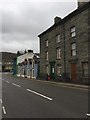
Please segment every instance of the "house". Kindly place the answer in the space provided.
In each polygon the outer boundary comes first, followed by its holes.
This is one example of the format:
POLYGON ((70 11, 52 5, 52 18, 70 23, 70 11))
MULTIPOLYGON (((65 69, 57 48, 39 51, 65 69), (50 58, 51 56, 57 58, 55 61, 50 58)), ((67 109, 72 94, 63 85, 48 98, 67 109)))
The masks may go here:
POLYGON ((15 73, 17 73, 17 77, 18 76, 27 77, 28 78, 32 78, 36 79, 37 78, 39 73, 38 74, 39 70, 39 59, 40 59, 39 55, 38 55, 34 53, 33 54, 33 50, 28 50, 28 52, 26 52, 23 54, 17 57, 18 58, 14 60, 14 67, 15 68, 17 62, 17 72, 16 72, 14 68, 14 72, 15 73))
POLYGON ((0 72, 2 69, 2 72, 8 72, 12 71, 13 67, 13 59, 18 55, 16 53, 6 52, 0 52, 0 58, 1 56, 0 61, 0 72))
POLYGON ((59 17, 57 15, 54 19, 54 24, 49 28, 45 31, 38 35, 38 36, 40 40, 40 74, 41 78, 45 78, 46 74, 48 74, 52 77, 50 78, 56 81, 61 79, 62 81, 66 82, 82 83, 87 85, 90 80, 89 68, 90 62, 89 56, 90 54, 89 44, 90 46, 90 1, 88 2, 79 2, 78 5, 79 5, 77 9, 62 19, 59 17))

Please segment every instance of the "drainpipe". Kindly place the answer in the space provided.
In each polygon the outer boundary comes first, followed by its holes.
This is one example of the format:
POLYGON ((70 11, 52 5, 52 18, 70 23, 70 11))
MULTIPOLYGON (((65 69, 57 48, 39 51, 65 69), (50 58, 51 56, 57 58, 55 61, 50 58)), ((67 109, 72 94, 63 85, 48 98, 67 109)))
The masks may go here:
POLYGON ((34 59, 32 59, 32 78, 34 78, 34 59))
POLYGON ((63 22, 63 33, 64 45, 64 52, 63 50, 64 54, 64 72, 66 76, 66 47, 65 34, 65 26, 63 22))
POLYGON ((32 60, 32 79, 33 77, 33 58, 32 60))

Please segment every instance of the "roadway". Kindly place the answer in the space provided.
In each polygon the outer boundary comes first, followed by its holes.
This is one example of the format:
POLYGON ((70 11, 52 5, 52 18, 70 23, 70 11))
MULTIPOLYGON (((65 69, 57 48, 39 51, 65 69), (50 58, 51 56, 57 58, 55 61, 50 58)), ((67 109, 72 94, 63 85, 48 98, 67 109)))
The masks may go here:
POLYGON ((11 75, 5 74, 3 74, 2 77, 2 97, 0 100, 2 103, 2 117, 5 118, 87 118, 86 113, 87 115, 88 109, 88 90, 82 88, 82 89, 65 87, 59 85, 53 84, 46 82, 43 79, 42 81, 36 80, 32 80, 24 78, 16 77, 11 75))
MULTIPOLYGON (((2 100, 2 75, 0 71, 0 99, 2 100)), ((0 120, 1 120, 2 116, 2 101, 0 103, 0 120)))

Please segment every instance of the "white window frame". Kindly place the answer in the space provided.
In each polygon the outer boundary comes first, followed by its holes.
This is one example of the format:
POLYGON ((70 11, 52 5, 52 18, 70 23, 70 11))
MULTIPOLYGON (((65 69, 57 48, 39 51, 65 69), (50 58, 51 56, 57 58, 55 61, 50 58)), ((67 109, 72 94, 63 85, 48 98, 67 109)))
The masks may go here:
POLYGON ((49 66, 46 66, 46 73, 49 74, 49 66))
POLYGON ((48 40, 44 41, 46 42, 46 47, 48 47, 48 40))
POLYGON ((57 59, 61 59, 61 49, 59 48, 57 48, 57 59))
POLYGON ((49 60, 48 55, 48 51, 46 51, 46 60, 48 61, 49 60))
POLYGON ((61 74, 61 65, 57 65, 57 75, 60 76, 61 74))
POLYGON ((76 43, 72 43, 71 46, 71 56, 76 56, 77 52, 76 54, 76 43))
POLYGON ((56 43, 59 43, 61 39, 60 40, 61 37, 59 33, 57 36, 56 34, 56 43))
POLYGON ((71 31, 71 36, 72 38, 76 36, 76 30, 75 25, 73 28, 72 26, 70 33, 71 31))

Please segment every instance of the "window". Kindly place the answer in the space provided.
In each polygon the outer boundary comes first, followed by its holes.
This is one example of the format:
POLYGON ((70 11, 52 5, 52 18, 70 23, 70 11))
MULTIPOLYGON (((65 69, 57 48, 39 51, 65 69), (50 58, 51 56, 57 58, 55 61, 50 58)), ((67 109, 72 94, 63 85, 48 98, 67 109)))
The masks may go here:
POLYGON ((46 40, 46 47, 48 47, 48 40, 46 40))
POLYGON ((9 65, 12 63, 10 62, 5 63, 8 65, 9 65))
POLYGON ((61 57, 61 49, 59 48, 57 48, 57 59, 60 59, 61 57))
POLYGON ((61 65, 57 65, 57 75, 60 76, 61 74, 61 65))
POLYGON ((76 56, 76 43, 72 43, 71 46, 71 56, 76 56))
POLYGON ((30 59, 28 59, 29 66, 30 65, 32 64, 32 60, 30 59))
POLYGON ((49 68, 50 67, 46 66, 46 73, 49 74, 49 68))
POLYGON ((32 67, 34 70, 34 60, 32 60, 32 67))
POLYGON ((48 51, 46 51, 46 59, 48 62, 48 51))
POLYGON ((34 77, 34 69, 32 69, 32 77, 34 77))
POLYGON ((60 41, 60 35, 59 33, 56 37, 56 43, 59 43, 60 41))
POLYGON ((82 75, 84 76, 88 76, 88 62, 82 62, 82 75))
POLYGON ((76 29, 77 28, 73 27, 71 29, 71 37, 75 37, 76 35, 76 29))

